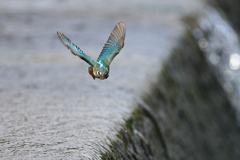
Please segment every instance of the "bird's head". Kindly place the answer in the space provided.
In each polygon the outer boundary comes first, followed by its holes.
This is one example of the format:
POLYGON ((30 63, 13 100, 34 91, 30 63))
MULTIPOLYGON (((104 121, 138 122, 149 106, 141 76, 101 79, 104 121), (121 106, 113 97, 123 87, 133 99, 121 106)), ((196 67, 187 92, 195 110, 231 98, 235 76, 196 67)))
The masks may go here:
POLYGON ((107 79, 109 75, 108 76, 109 70, 109 69, 105 67, 94 67, 90 66, 89 68, 88 66, 88 70, 89 74, 93 77, 93 79, 97 78, 102 80, 107 79))

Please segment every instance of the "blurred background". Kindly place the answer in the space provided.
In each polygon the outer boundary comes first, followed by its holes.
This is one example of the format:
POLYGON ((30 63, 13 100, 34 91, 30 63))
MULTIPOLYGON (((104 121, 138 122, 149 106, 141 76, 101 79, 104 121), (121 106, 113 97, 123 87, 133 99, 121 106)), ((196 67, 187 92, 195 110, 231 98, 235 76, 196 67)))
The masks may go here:
MULTIPOLYGON (((232 102, 237 106, 239 94, 238 75, 236 75, 240 65, 238 35, 231 27, 231 19, 230 24, 224 19, 226 15, 224 10, 215 0, 204 2, 200 0, 147 0, 119 0, 115 1, 109 0, 102 1, 92 0, 85 1, 73 0, 0 0, 0 115, 0 158, 8 159, 21 158, 27 159, 42 158, 66 158, 75 159, 80 157, 91 158, 95 151, 92 148, 92 142, 97 143, 108 134, 115 134, 111 129, 122 123, 124 118, 128 116, 134 107, 130 107, 142 91, 146 91, 149 83, 156 80, 156 76, 160 70, 163 62, 168 57, 173 46, 177 43, 178 39, 185 29, 182 23, 182 17, 188 15, 201 15, 198 22, 199 26, 192 31, 201 49, 206 53, 210 63, 217 67, 223 77, 222 84, 227 92, 235 97, 232 102), (87 54, 96 60, 113 28, 120 20, 126 24, 126 36, 125 45, 122 51, 113 61, 108 79, 103 81, 93 79, 87 72, 87 64, 74 56, 61 44, 55 32, 59 31, 65 34, 87 54), (216 51, 219 46, 225 47, 221 44, 226 44, 228 49, 226 53, 216 51), (210 32, 215 38, 204 37, 206 32, 210 32), (209 4, 218 9, 206 8, 209 4)), ((235 17, 233 24, 238 24, 235 17)))

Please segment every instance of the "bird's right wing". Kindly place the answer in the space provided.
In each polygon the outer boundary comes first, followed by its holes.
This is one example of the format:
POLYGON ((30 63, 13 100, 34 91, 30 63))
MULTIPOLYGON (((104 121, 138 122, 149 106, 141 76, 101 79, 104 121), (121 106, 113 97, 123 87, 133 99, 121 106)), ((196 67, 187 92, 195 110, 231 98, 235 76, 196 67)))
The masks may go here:
POLYGON ((71 51, 73 55, 77 56, 82 59, 86 62, 92 66, 95 66, 96 62, 95 60, 94 60, 89 56, 84 53, 78 46, 71 42, 69 38, 64 35, 63 33, 59 32, 57 32, 58 37, 60 41, 61 41, 63 45, 67 47, 71 51))
POLYGON ((101 61, 105 66, 109 66, 112 61, 117 54, 119 54, 120 50, 124 47, 124 43, 126 32, 125 26, 123 22, 119 22, 115 27, 111 33, 100 54, 97 60, 99 62, 101 61))

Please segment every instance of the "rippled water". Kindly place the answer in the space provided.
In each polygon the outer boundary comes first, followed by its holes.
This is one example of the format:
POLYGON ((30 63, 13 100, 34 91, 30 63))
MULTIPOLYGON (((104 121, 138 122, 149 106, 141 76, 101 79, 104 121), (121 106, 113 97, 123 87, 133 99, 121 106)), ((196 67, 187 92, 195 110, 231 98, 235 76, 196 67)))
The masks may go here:
POLYGON ((0 158, 9 159, 86 159, 91 158, 97 153, 94 144, 100 144, 101 140, 107 136, 115 134, 114 128, 118 128, 129 115, 134 107, 135 99, 146 86, 148 81, 152 81, 160 64, 168 55, 168 51, 175 43, 177 38, 181 32, 182 27, 179 18, 183 15, 200 7, 198 1, 187 0, 144 1, 99 1, 93 0, 89 1, 67 0, 43 0, 39 1, 25 0, 14 0, 8 1, 0 0, 0 102, 0 158), (80 46, 82 50, 94 58, 98 56, 112 29, 120 20, 125 22, 127 29, 125 47, 112 63, 109 77, 106 81, 93 80, 87 72, 87 64, 72 55, 57 39, 56 31, 60 31, 67 35, 70 39, 80 46))

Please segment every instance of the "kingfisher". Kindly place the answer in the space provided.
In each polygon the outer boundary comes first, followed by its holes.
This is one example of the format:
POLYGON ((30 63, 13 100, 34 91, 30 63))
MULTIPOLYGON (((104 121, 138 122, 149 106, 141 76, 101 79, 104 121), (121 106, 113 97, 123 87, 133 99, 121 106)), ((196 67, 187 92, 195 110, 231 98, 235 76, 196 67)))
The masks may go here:
POLYGON ((71 42, 71 40, 62 33, 61 32, 57 32, 58 37, 62 44, 69 49, 70 49, 71 53, 76 56, 83 60, 89 64, 88 69, 89 74, 91 75, 93 79, 97 78, 103 80, 108 78, 109 76, 109 68, 110 64, 115 57, 117 55, 118 55, 121 50, 124 46, 124 43, 126 32, 125 26, 123 22, 119 22, 114 28, 111 33, 100 54, 97 60, 96 61, 89 56, 84 53, 78 46, 71 42))

